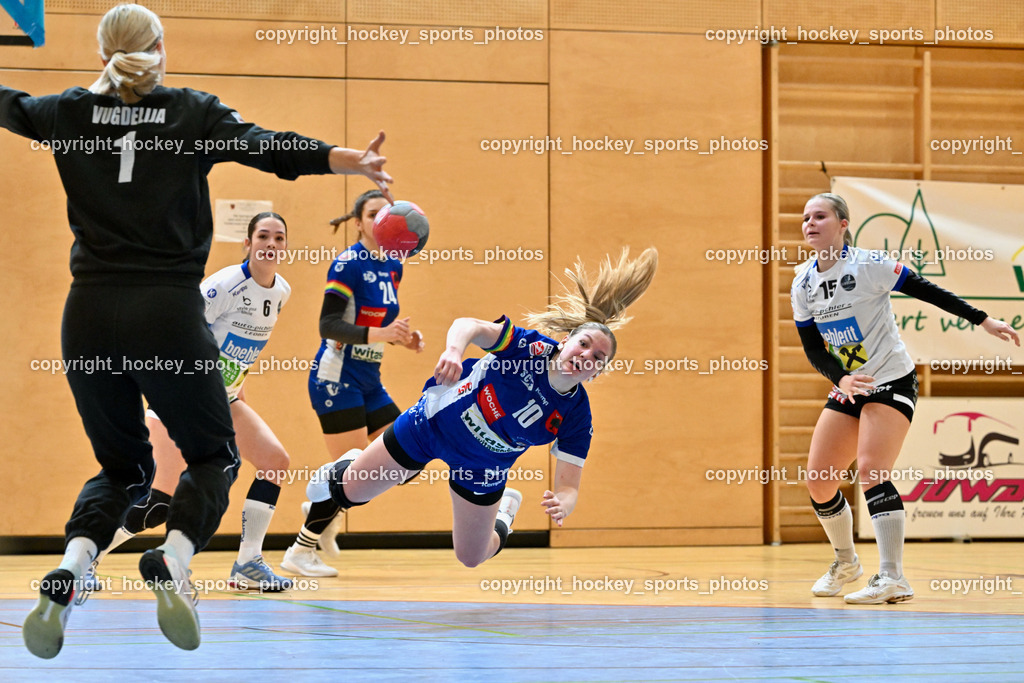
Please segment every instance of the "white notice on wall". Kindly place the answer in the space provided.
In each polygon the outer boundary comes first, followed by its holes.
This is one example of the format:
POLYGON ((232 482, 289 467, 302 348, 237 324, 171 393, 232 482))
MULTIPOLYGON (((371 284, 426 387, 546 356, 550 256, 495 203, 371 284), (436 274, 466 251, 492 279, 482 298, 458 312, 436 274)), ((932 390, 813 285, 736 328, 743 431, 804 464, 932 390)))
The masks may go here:
POLYGON ((262 212, 273 211, 273 202, 265 200, 235 200, 217 199, 215 203, 215 222, 214 235, 216 241, 233 242, 242 243, 247 235, 247 228, 252 217, 262 212))

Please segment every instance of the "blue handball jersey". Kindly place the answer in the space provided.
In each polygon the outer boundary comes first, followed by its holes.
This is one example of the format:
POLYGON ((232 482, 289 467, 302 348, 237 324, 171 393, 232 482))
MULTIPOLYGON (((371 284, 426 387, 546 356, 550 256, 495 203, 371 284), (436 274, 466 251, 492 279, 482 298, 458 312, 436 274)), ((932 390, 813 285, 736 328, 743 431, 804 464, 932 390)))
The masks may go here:
MULTIPOLYGON (((403 271, 402 261, 391 258, 381 258, 358 242, 339 255, 330 266, 325 292, 349 300, 343 316, 345 321, 358 326, 379 327, 387 326, 397 318, 399 311, 397 292, 403 271)), ((346 378, 365 381, 380 376, 379 366, 383 357, 384 342, 364 344, 346 344, 325 338, 322 342, 316 358, 316 381, 341 383, 343 371, 346 378)))
POLYGON ((421 428, 429 424, 433 433, 444 438, 447 453, 430 453, 451 465, 476 470, 483 468, 508 469, 528 447, 553 443, 552 452, 558 459, 582 467, 589 450, 592 434, 591 410, 585 389, 579 384, 567 394, 558 393, 549 383, 547 371, 558 352, 556 342, 538 332, 514 326, 506 316, 501 319, 503 326, 497 344, 482 359, 464 362, 463 378, 451 387, 445 387, 429 381, 420 402, 408 411, 408 416, 421 428))

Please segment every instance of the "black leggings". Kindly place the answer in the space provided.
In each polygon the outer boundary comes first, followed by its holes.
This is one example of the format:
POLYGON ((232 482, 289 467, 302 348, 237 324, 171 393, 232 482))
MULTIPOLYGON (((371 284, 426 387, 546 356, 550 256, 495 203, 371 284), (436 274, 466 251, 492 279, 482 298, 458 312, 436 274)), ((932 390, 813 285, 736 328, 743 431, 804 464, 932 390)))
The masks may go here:
POLYGON ((182 531, 200 550, 210 541, 228 504, 229 489, 237 475, 239 463, 229 407, 221 375, 216 365, 220 353, 204 318, 204 302, 198 288, 184 286, 96 285, 73 284, 66 302, 62 325, 62 355, 70 369, 67 376, 86 433, 102 470, 84 485, 65 530, 66 540, 82 535, 96 542, 100 550, 108 546, 130 507, 147 497, 155 469, 143 407, 143 394, 159 416, 187 462, 170 507, 166 529, 182 531), (92 360, 98 370, 89 373, 74 364, 92 360))

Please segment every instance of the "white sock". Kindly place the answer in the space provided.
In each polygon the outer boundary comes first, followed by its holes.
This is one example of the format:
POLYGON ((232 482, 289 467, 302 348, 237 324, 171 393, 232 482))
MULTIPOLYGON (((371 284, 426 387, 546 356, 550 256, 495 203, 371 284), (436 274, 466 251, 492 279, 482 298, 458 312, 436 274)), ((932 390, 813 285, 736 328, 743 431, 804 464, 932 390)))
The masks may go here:
POLYGON ((124 527, 120 527, 115 533, 114 537, 110 545, 99 553, 96 559, 97 563, 101 562, 109 553, 129 540, 135 537, 135 534, 128 531, 124 527))
POLYGON ((262 545, 275 509, 273 505, 247 498, 244 502, 242 514, 242 525, 241 540, 237 560, 238 564, 244 564, 252 560, 262 553, 262 545))
POLYGON ((195 553, 195 546, 190 539, 178 530, 172 530, 168 532, 164 545, 163 544, 157 548, 165 552, 169 552, 176 558, 184 570, 187 567, 195 553))
POLYGON ((844 563, 853 563, 855 556, 855 547, 853 535, 853 518, 851 509, 845 499, 843 507, 838 513, 825 517, 817 516, 834 550, 836 559, 844 563))
POLYGON ((59 568, 72 572, 75 580, 80 580, 96 558, 98 554, 98 549, 95 542, 83 536, 72 538, 68 543, 59 568))
POLYGON ((897 510, 876 514, 871 519, 880 556, 880 574, 884 573, 893 578, 897 578, 903 575, 902 559, 904 542, 905 510, 897 510))
POLYGON ((511 524, 512 526, 513 517, 505 512, 498 512, 496 516, 496 521, 501 521, 505 524, 508 529, 508 533, 511 534, 513 530, 511 524))

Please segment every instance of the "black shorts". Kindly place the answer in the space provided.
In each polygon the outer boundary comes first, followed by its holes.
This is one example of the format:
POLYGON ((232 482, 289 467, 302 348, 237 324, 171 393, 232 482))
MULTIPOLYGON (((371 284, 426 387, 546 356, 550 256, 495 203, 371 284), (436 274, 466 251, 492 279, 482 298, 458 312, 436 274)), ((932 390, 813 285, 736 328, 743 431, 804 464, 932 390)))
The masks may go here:
POLYGON ((855 396, 855 403, 851 403, 848 396, 844 395, 835 385, 830 392, 824 408, 833 410, 859 419, 863 405, 870 403, 880 403, 890 406, 904 415, 908 420, 912 422, 918 394, 918 383, 915 370, 898 379, 886 383, 874 389, 869 396, 855 396))
POLYGON ((392 423, 401 412, 393 402, 369 412, 362 406, 342 409, 318 415, 323 434, 327 435, 343 433, 364 428, 371 434, 392 423))

